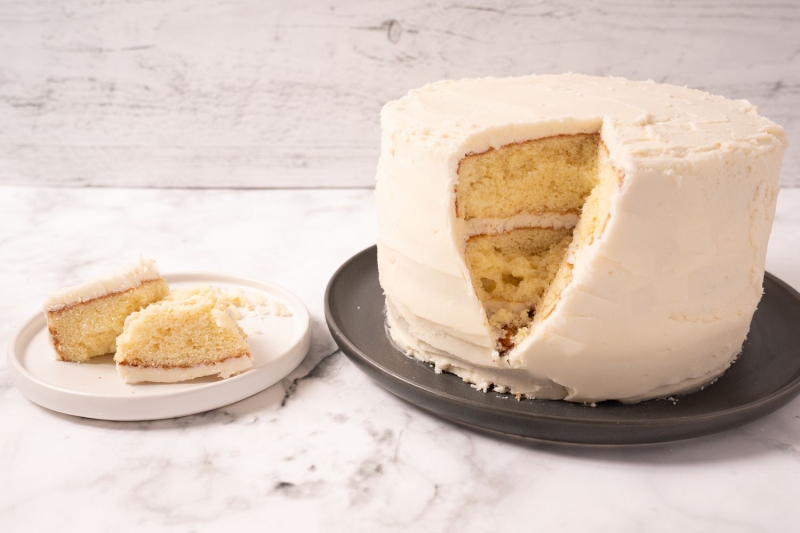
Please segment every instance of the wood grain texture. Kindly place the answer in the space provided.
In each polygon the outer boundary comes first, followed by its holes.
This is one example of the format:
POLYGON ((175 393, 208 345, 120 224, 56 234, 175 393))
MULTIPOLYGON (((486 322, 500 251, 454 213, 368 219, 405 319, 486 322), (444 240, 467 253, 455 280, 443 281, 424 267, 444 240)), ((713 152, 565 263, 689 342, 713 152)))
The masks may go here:
POLYGON ((378 113, 383 103, 425 83, 445 78, 572 71, 660 81, 699 88, 734 98, 747 98, 787 130, 792 145, 786 154, 782 185, 800 186, 800 2, 795 0, 679 1, 610 0, 603 2, 548 0, 526 3, 484 0, 435 4, 410 0, 345 2, 232 0, 197 2, 193 0, 11 0, 0 2, 0 184, 86 186, 251 187, 372 186, 379 147, 378 113))

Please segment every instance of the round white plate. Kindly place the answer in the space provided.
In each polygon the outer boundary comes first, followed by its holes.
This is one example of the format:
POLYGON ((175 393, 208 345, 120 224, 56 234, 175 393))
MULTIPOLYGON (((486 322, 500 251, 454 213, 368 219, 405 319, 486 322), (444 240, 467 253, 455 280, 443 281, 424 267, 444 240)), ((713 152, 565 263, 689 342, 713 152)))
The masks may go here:
POLYGON ((310 316, 303 303, 296 296, 281 288, 255 280, 207 273, 180 273, 163 276, 172 288, 183 288, 205 284, 233 293, 240 291, 249 297, 261 292, 266 301, 282 303, 292 316, 259 313, 245 308, 238 309, 243 316, 239 320, 254 359, 254 368, 227 379, 207 377, 179 383, 152 383, 126 384, 118 377, 112 355, 94 358, 88 363, 79 364, 57 360, 50 342, 44 314, 40 313, 30 319, 11 341, 8 351, 8 367, 13 384, 30 400, 46 408, 66 414, 90 418, 123 421, 163 419, 199 413, 225 406, 253 395, 280 381, 297 367, 306 355, 310 345, 310 316))

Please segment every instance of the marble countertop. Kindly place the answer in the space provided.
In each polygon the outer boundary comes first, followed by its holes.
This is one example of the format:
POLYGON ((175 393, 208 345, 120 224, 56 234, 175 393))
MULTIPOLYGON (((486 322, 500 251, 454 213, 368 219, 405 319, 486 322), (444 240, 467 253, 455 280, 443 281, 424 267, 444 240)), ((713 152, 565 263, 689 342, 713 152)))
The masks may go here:
MULTIPOLYGON (((0 345, 4 346, 54 289, 83 280, 140 254, 158 259, 162 271, 200 270, 255 277, 282 285, 303 298, 313 316, 312 349, 301 367, 279 384, 234 405, 199 415, 153 422, 119 423, 77 418, 49 411, 26 400, 11 384, 4 354, 0 361, 0 531, 231 531, 279 530, 304 531, 457 531, 772 532, 793 530, 800 519, 800 398, 757 422, 713 436, 670 444, 620 448, 571 446, 488 436, 434 417, 397 398, 370 381, 336 349, 323 320, 323 295, 329 277, 343 261, 375 241, 375 211, 372 190, 215 190, 73 189, 0 187, 0 345)), ((767 263, 771 272, 800 289, 800 189, 781 192, 767 263)))

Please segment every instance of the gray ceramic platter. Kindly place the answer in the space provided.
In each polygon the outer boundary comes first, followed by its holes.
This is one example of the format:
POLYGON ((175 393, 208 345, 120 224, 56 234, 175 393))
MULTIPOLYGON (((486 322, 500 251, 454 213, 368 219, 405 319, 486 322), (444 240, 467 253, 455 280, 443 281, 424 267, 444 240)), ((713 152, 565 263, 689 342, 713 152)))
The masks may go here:
POLYGON ((748 338, 736 363, 717 381, 703 390, 677 397, 676 401, 654 400, 627 405, 612 401, 602 402, 593 407, 563 401, 531 400, 518 401, 508 394, 478 392, 452 373, 436 374, 431 366, 409 357, 396 349, 386 335, 383 294, 378 281, 375 246, 359 253, 345 263, 330 280, 325 297, 326 320, 333 337, 343 352, 367 375, 387 390, 429 412, 473 427, 524 437, 578 444, 613 445, 665 442, 698 437, 726 430, 754 420, 783 406, 800 393, 800 294, 776 277, 767 273, 764 283, 765 294, 754 316, 748 338))

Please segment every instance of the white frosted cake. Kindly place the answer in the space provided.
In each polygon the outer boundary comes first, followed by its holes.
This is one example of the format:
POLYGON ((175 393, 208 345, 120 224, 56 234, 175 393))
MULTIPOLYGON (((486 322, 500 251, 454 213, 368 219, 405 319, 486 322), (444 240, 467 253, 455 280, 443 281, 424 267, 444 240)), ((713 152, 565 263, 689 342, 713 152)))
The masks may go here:
POLYGON ((64 288, 48 298, 44 305, 50 337, 57 357, 62 360, 76 362, 85 362, 94 357, 114 352, 116 338, 122 331, 126 316, 166 296, 169 291, 167 283, 163 280, 154 261, 140 258, 137 262, 121 267, 106 275, 81 285, 64 288))
POLYGON ((612 399, 630 402, 694 390, 721 375, 739 354, 761 295, 766 248, 773 218, 785 138, 782 128, 760 115, 753 105, 677 86, 568 74, 564 75, 449 81, 428 85, 386 105, 381 113, 382 147, 377 176, 378 263, 391 337, 401 349, 484 390, 493 389, 526 397, 591 402, 612 399))

